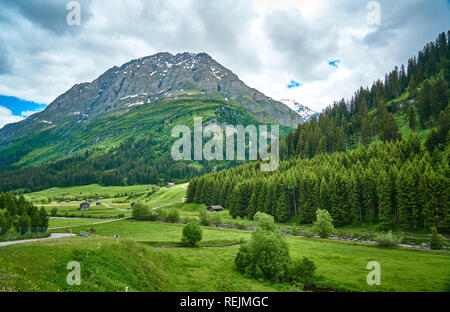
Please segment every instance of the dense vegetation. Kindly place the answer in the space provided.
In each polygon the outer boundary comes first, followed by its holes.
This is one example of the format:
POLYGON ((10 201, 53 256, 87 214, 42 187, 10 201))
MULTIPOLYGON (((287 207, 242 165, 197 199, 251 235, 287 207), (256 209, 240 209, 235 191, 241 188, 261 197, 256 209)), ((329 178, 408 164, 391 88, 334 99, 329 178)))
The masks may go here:
POLYGON ((23 196, 16 197, 10 193, 0 193, 0 235, 7 235, 11 237, 18 235, 30 235, 41 233, 46 233, 47 231, 49 219, 46 211, 42 206, 40 210, 30 202, 25 200, 23 196))
POLYGON ((188 186, 187 201, 208 204, 220 204, 228 208, 233 217, 252 217, 256 212, 260 211, 273 215, 277 222, 284 222, 294 217, 301 223, 312 223, 318 208, 326 209, 332 216, 336 225, 359 224, 365 223, 379 224, 382 229, 390 229, 397 225, 413 228, 437 226, 441 230, 449 231, 450 227, 449 194, 448 163, 449 149, 443 152, 436 150, 431 154, 414 141, 398 141, 400 142, 374 143, 367 147, 362 146, 353 151, 330 154, 320 154, 310 159, 304 158, 292 158, 281 163, 278 170, 270 173, 260 172, 258 163, 249 164, 223 172, 210 174, 199 178, 194 178, 188 186))
MULTIPOLYGON (((61 134, 47 134, 54 129, 42 131, 27 139, 23 138, 2 150, 0 157, 0 191, 21 190, 25 192, 40 190, 56 186, 60 187, 91 184, 114 185, 156 184, 177 180, 186 180, 205 173, 238 165, 243 161, 174 161, 169 153, 175 138, 171 138, 171 129, 178 124, 193 125, 193 116, 201 116, 206 121, 213 118, 219 123, 248 125, 258 123, 244 108, 232 105, 221 99, 197 99, 187 98, 168 101, 136 108, 133 112, 121 117, 107 115, 72 134, 77 139, 71 139, 55 147, 53 140, 61 134), (32 162, 28 164, 24 155, 30 153, 29 149, 36 149, 43 163, 32 162), (64 159, 50 161, 53 157, 59 157, 64 159), (97 138, 107 138, 96 144, 97 138), (67 154, 60 155, 67 149, 67 154), (66 156, 72 152, 72 156, 66 156)), ((64 138, 70 135, 74 129, 65 129, 64 138)), ((285 127, 280 129, 286 133, 285 127)))
POLYGON ((312 285, 314 272, 316 268, 314 263, 305 258, 300 261, 292 261, 289 252, 289 248, 287 243, 283 234, 277 231, 273 217, 259 211, 255 216, 257 223, 256 229, 251 235, 251 239, 241 245, 236 257, 235 262, 237 269, 242 273, 250 277, 275 281, 283 281, 296 284, 300 283, 304 286, 309 287, 312 285))
POLYGON ((360 89, 349 102, 343 100, 322 112, 319 118, 300 126, 279 143, 281 156, 284 160, 276 172, 264 173, 259 170, 259 164, 250 164, 191 180, 187 195, 188 202, 211 204, 220 204, 229 209, 233 217, 252 217, 258 210, 273 215, 278 223, 294 219, 301 223, 311 223, 318 208, 328 210, 337 226, 352 224, 378 224, 383 231, 397 227, 430 229, 434 225, 441 231, 450 231, 450 213, 448 205, 449 171, 450 112, 448 102, 450 71, 450 61, 449 39, 443 32, 434 43, 429 44, 415 57, 409 60, 407 73, 404 66, 396 69, 387 75, 384 83, 379 80, 369 89, 360 89), (409 120, 407 127, 412 135, 402 139, 396 118, 400 116, 409 120), (432 129, 425 141, 417 132, 432 129))
POLYGON ((324 110, 317 121, 314 117, 310 122, 299 126, 295 131, 290 133, 280 144, 280 150, 282 157, 286 159, 291 156, 299 155, 303 157, 309 157, 326 152, 345 151, 355 146, 380 140, 388 141, 400 138, 399 128, 394 117, 405 119, 413 133, 443 125, 440 132, 436 132, 428 145, 432 149, 440 144, 444 145, 447 135, 449 126, 448 105, 448 85, 450 81, 450 37, 442 32, 435 42, 430 43, 415 57, 408 59, 407 72, 404 65, 397 67, 385 77, 385 81, 378 80, 369 88, 360 88, 348 102, 343 99, 324 110))

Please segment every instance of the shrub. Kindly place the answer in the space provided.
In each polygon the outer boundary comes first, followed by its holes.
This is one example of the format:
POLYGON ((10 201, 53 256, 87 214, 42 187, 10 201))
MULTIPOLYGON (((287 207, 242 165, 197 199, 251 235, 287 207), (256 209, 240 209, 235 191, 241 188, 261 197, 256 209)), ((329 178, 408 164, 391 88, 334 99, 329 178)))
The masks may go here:
POLYGON ((432 227, 431 230, 431 237, 429 242, 431 250, 432 249, 438 250, 442 249, 445 243, 445 239, 442 235, 438 234, 436 227, 432 227))
POLYGON ((286 280, 290 272, 290 266, 291 260, 289 254, 288 246, 283 235, 275 231, 275 225, 273 219, 268 215, 264 214, 256 215, 257 229, 252 233, 251 240, 242 244, 235 259, 235 263, 239 271, 250 277, 258 278, 275 281, 279 281, 286 280))
POLYGON ((142 221, 155 221, 156 219, 156 214, 155 214, 150 210, 148 206, 144 205, 145 204, 137 203, 139 204, 135 204, 132 213, 132 215, 135 220, 142 221))
POLYGON ((55 207, 51 209, 50 214, 52 216, 56 216, 58 212, 58 209, 55 207))
POLYGON ((402 238, 394 236, 392 233, 392 231, 387 232, 389 233, 381 233, 376 236, 375 239, 378 245, 384 247, 395 246, 401 243, 402 239, 402 238))
POLYGON ((163 222, 168 220, 168 212, 166 210, 158 209, 157 212, 157 218, 159 221, 163 221, 163 222))
POLYGON ((316 269, 314 262, 309 260, 309 259, 305 257, 301 260, 297 260, 292 262, 290 275, 293 282, 301 283, 306 289, 311 287, 314 281, 314 273, 316 269))
POLYGON ((181 219, 181 223, 186 224, 193 221, 196 221, 196 219, 192 217, 186 217, 181 219))
POLYGON ((242 218, 238 217, 234 220, 234 227, 235 227, 242 230, 247 230, 248 228, 247 224, 242 220, 240 219, 242 218))
POLYGON ((180 215, 178 211, 174 209, 172 209, 172 211, 171 209, 167 215, 167 221, 172 222, 178 222, 180 218, 180 215))
POLYGON ((258 226, 263 229, 271 231, 275 231, 276 227, 274 222, 274 218, 272 216, 265 213, 259 212, 258 212, 254 215, 253 219, 257 222, 257 226, 258 226))
POLYGON ((312 230, 308 229, 303 229, 302 232, 305 237, 310 238, 314 236, 314 232, 312 230))
POLYGON ((182 233, 182 237, 181 242, 185 245, 193 247, 202 239, 202 230, 200 226, 195 221, 191 221, 183 227, 182 233))
POLYGON ((335 230, 333 224, 333 220, 331 216, 327 210, 323 209, 317 209, 316 214, 316 220, 313 227, 314 231, 318 233, 318 235, 322 238, 326 238, 330 236, 335 230))
POLYGON ((211 218, 208 212, 205 208, 204 208, 200 210, 199 215, 200 221, 200 225, 209 226, 212 224, 211 218))
POLYGON ((211 216, 211 223, 216 226, 220 226, 223 223, 222 218, 218 213, 213 213, 211 216))
POLYGON ((278 233, 257 228, 252 234, 251 240, 242 244, 235 259, 235 263, 237 267, 238 271, 250 277, 258 278, 274 281, 281 281, 286 280, 289 274, 290 266, 290 259, 288 246, 284 239, 283 235, 278 233))

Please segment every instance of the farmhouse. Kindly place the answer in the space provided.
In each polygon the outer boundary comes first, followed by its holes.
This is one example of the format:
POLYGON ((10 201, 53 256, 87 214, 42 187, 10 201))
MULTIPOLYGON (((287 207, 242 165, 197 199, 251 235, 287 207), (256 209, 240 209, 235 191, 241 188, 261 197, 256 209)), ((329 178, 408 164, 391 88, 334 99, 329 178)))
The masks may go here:
POLYGON ((96 202, 96 206, 100 206, 101 204, 101 202, 96 202))
POLYGON ((90 204, 86 202, 84 202, 80 204, 80 206, 79 210, 89 210, 90 208, 90 204))
POLYGON ((160 187, 158 186, 154 186, 153 189, 157 191, 158 190, 160 190, 160 187))
POLYGON ((168 183, 167 188, 171 188, 175 186, 175 184, 173 183, 168 183))
POLYGON ((210 206, 206 209, 210 212, 219 212, 223 210, 224 208, 222 206, 218 205, 213 205, 211 206, 210 206))

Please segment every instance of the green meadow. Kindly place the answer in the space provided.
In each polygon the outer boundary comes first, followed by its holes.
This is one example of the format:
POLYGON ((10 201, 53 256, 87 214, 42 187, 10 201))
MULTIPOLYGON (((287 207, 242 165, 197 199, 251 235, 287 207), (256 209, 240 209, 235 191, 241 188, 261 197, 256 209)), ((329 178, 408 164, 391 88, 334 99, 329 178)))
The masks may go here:
MULTIPOLYGON (((134 193, 133 201, 146 203, 152 208, 161 207, 166 210, 176 209, 182 217, 197 217, 202 205, 181 202, 185 194, 184 186, 178 185, 171 189, 162 188, 148 196, 150 186, 138 186, 133 189, 116 187, 103 189, 104 194, 110 195, 102 201, 116 208, 96 207, 84 212, 85 216, 98 215, 102 218, 50 219, 50 227, 73 227, 73 234, 93 228, 98 231, 91 237, 80 236, 46 241, 0 247, 0 291, 124 291, 126 286, 131 291, 292 291, 291 285, 283 283, 274 283, 247 278, 237 271, 234 261, 239 245, 216 247, 249 239, 252 231, 202 226, 203 238, 197 248, 180 247, 183 224, 126 220, 93 225, 92 223, 108 221, 105 217, 120 214, 131 215, 131 210, 124 211, 116 209, 129 206, 127 197, 117 198, 117 194, 134 193), (69 287, 66 282, 67 271, 66 266, 69 261, 81 262, 82 285, 69 287), (114 238, 115 233, 121 235, 118 240, 114 238)), ((396 247, 383 248, 370 244, 293 236, 287 235, 286 239, 293 259, 307 257, 316 264, 318 280, 316 285, 319 291, 450 291, 450 257, 448 252, 396 247), (381 266, 381 286, 369 286, 365 280, 369 271, 366 267, 369 261, 378 261, 381 266)), ((74 195, 80 192, 100 192, 98 185, 54 190, 62 194, 74 195)), ((76 212, 76 203, 67 204, 63 203, 58 206, 61 211, 76 212)), ((40 201, 40 194, 47 195, 45 191, 27 195, 40 201)), ((220 213, 225 221, 231 220, 227 211, 220 213)), ((55 203, 45 204, 45 208, 51 208, 55 203)), ((52 232, 65 232, 64 228, 52 232)))

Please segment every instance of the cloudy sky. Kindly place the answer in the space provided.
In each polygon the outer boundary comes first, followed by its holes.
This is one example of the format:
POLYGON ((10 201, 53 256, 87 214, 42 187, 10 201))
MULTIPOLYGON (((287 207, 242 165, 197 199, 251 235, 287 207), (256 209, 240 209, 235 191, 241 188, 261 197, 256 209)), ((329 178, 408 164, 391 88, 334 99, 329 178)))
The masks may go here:
POLYGON ((393 1, 273 0, 150 0, 79 0, 81 12, 80 25, 67 25, 67 15, 75 12, 66 0, 1 0, 0 5, 0 127, 9 122, 14 122, 42 109, 74 84, 93 80, 112 66, 122 64, 132 59, 164 51, 173 53, 184 52, 205 52, 238 75, 244 82, 275 99, 292 98, 317 111, 341 98, 349 98, 358 87, 369 85, 394 67, 405 62, 428 42, 434 40, 440 32, 450 30, 450 0, 399 0, 393 1))

